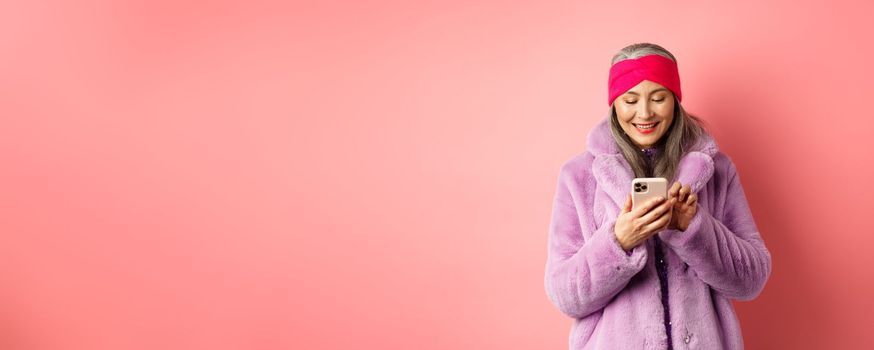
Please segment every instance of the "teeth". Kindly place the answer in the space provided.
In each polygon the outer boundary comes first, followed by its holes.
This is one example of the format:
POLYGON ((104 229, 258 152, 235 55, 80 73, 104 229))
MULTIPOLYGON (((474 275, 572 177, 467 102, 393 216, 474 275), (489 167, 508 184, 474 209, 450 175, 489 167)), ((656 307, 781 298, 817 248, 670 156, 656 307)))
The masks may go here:
POLYGON ((650 129, 652 128, 657 124, 655 123, 645 126, 640 124, 636 124, 636 128, 637 127, 641 129, 650 129))

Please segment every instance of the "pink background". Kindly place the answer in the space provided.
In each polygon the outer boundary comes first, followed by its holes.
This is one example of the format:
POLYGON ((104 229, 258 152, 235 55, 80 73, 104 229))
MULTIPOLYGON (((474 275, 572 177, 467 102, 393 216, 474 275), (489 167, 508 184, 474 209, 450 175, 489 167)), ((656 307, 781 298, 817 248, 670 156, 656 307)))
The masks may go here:
POLYGON ((612 5, 562 1, 420 1, 272 3, 167 0, 163 1, 8 1, 0 5, 0 204, 0 349, 564 349, 572 322, 549 303, 543 285, 547 230, 559 166, 584 149, 586 132, 606 113, 606 81, 611 55, 628 43, 648 41, 663 45, 678 57, 686 108, 706 119, 723 150, 736 162, 761 233, 773 255, 773 275, 759 299, 735 304, 749 349, 870 349, 874 344, 874 268, 872 216, 872 80, 874 73, 870 2, 762 2, 640 1, 612 5))

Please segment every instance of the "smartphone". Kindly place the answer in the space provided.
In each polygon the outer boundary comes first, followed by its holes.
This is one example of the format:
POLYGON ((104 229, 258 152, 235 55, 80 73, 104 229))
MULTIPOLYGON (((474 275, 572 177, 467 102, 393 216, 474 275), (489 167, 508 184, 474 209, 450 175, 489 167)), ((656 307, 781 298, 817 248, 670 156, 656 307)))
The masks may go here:
POLYGON ((667 198, 668 185, 667 179, 663 178, 636 178, 632 180, 632 211, 639 206, 644 204, 652 198, 661 196, 663 198, 667 198))

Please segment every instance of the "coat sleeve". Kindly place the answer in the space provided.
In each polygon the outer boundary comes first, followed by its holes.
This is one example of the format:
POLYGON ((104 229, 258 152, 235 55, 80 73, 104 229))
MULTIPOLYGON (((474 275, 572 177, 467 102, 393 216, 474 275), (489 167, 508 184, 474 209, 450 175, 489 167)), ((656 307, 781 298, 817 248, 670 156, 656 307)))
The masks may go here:
POLYGON ((598 228, 594 228, 593 222, 591 193, 583 193, 592 190, 580 189, 586 180, 576 180, 570 167, 563 165, 553 202, 551 220, 548 232, 548 244, 545 278, 545 288, 550 301, 563 313, 574 318, 582 318, 605 307, 613 297, 627 285, 630 279, 644 267, 646 260, 646 249, 642 244, 635 247, 629 255, 622 249, 615 237, 613 230, 615 218, 598 228))
POLYGON ((698 277, 716 291, 730 298, 741 300, 752 300, 760 294, 771 272, 771 255, 765 246, 755 223, 734 164, 729 162, 727 174, 728 183, 726 189, 724 219, 718 220, 705 210, 698 210, 685 231, 672 229, 663 231, 658 235, 665 242, 694 270, 698 277))

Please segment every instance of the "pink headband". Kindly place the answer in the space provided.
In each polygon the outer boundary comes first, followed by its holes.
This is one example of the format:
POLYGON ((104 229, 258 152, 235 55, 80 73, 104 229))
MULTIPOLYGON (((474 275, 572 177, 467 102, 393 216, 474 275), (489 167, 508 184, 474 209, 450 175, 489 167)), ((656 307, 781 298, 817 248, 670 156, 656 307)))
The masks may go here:
POLYGON ((611 105, 616 98, 624 93, 644 80, 649 80, 664 86, 673 92, 680 102, 681 98, 680 80, 676 63, 670 59, 660 55, 653 54, 633 59, 628 59, 615 63, 610 69, 608 87, 608 105, 611 105))

